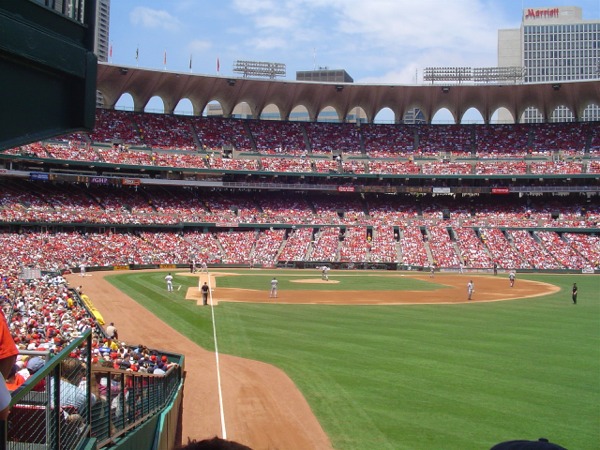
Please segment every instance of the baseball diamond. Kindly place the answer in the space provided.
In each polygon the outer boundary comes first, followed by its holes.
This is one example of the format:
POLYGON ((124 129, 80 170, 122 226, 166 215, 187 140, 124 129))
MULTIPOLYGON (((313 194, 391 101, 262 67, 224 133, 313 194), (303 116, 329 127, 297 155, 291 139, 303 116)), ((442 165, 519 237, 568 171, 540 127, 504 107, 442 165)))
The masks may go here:
MULTIPOLYGON (((176 282, 183 286, 180 300, 204 312, 199 285, 207 281, 213 289, 211 300, 217 314, 217 328, 227 319, 219 311, 227 305, 264 305, 275 302, 268 295, 268 282, 275 273, 281 285, 276 303, 280 308, 309 307, 332 305, 339 309, 345 305, 408 308, 420 305, 442 308, 491 304, 531 301, 559 292, 559 287, 545 280, 521 278, 515 288, 510 288, 507 275, 440 274, 432 281, 426 273, 332 270, 330 280, 338 282, 329 285, 317 276, 318 271, 302 270, 212 269, 209 274, 173 271, 176 282), (344 290, 344 283, 376 279, 383 290, 363 290, 368 284, 357 290, 344 290), (432 285, 434 289, 390 290, 381 280, 397 284, 414 282, 432 285), (467 304, 466 283, 472 278, 477 288, 471 305, 467 304), (248 289, 254 282, 263 289, 248 289), (332 290, 322 290, 324 285, 332 290)), ((180 327, 174 317, 164 320, 171 298, 165 297, 163 284, 164 270, 149 270, 116 275, 110 272, 97 272, 81 281, 84 289, 92 295, 94 304, 107 317, 117 317, 126 333, 123 339, 140 339, 159 348, 167 347, 186 355, 187 377, 185 391, 195 393, 184 397, 183 429, 204 435, 216 432, 219 426, 218 414, 219 404, 216 392, 216 368, 213 354, 200 346, 187 336, 186 327, 180 327), (107 275, 109 280, 123 280, 116 284, 122 288, 139 284, 130 277, 147 279, 145 286, 152 286, 154 279, 158 292, 156 301, 163 309, 158 310, 144 302, 138 303, 106 281, 107 275)), ((224 407, 230 432, 240 441, 252 444, 256 448, 335 448, 316 417, 304 394, 298 389, 297 380, 292 381, 286 373, 268 364, 220 354, 224 391, 224 407)), ((74 274, 67 277, 79 283, 80 278, 74 274)))
POLYGON ((208 440, 256 450, 500 450, 507 440, 548 440, 555 449, 600 449, 600 44, 600 22, 588 0, 574 6, 529 2, 452 1, 205 1, 18 0, 0 2, 0 259, 0 448, 58 448, 66 450, 199 450, 208 440))

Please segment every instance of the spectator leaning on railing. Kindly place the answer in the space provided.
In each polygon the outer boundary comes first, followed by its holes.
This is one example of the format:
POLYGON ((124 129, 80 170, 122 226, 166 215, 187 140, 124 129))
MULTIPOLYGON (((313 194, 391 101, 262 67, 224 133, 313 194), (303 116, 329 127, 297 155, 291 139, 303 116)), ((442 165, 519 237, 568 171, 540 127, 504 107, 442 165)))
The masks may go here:
POLYGON ((11 370, 14 366, 17 358, 18 350, 9 331, 4 314, 0 310, 0 371, 2 374, 2 382, 0 385, 0 420, 6 420, 9 412, 8 408, 10 403, 11 397, 6 385, 5 380, 9 377, 11 370))

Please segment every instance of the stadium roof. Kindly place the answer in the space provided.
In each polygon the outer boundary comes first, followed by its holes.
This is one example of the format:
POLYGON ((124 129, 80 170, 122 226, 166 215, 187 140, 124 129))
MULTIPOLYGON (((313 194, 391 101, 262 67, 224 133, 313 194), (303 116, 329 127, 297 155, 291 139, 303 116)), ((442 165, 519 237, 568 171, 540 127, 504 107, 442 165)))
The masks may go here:
POLYGON ((141 112, 152 97, 157 96, 163 100, 165 113, 172 113, 181 99, 190 99, 195 115, 200 115, 210 101, 220 102, 225 117, 230 117, 235 107, 244 102, 250 106, 254 118, 259 118, 266 105, 274 105, 279 109, 281 118, 286 121, 295 107, 303 106, 307 109, 310 120, 314 121, 325 107, 333 107, 342 119, 356 108, 363 108, 368 122, 372 122, 379 111, 387 107, 393 111, 397 122, 412 108, 419 108, 429 123, 439 109, 448 108, 457 124, 468 109, 474 108, 480 112, 485 123, 489 123, 492 116, 498 109, 505 107, 517 121, 528 107, 536 107, 546 122, 558 106, 565 106, 572 111, 576 119, 581 118, 586 107, 592 104, 600 105, 600 80, 555 83, 467 85, 372 85, 349 83, 321 83, 279 80, 261 80, 233 77, 189 74, 99 63, 98 70, 97 89, 103 94, 105 107, 112 109, 123 94, 128 93, 133 97, 134 110, 141 112))

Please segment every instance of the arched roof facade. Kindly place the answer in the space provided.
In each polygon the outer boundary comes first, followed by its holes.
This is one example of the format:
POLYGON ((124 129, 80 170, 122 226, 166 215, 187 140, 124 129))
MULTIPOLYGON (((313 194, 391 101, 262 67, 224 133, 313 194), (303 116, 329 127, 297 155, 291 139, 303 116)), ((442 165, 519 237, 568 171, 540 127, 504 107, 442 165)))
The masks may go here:
POLYGON ((437 111, 447 107, 457 124, 468 109, 473 108, 480 112, 485 123, 489 123, 492 115, 498 108, 506 108, 517 121, 528 107, 536 107, 547 122, 556 106, 568 106, 577 121, 581 118, 586 107, 590 104, 600 105, 600 84, 599 80, 555 83, 488 85, 372 85, 350 83, 322 83, 280 80, 267 80, 179 73, 99 63, 98 68, 97 89, 103 94, 105 107, 112 109, 123 94, 128 93, 133 97, 135 111, 143 111, 145 106, 152 97, 158 96, 163 100, 165 113, 172 113, 181 99, 190 99, 195 115, 200 115, 210 101, 219 101, 225 117, 230 117, 236 105, 245 102, 250 106, 252 117, 258 119, 266 105, 277 105, 282 120, 287 120, 295 107, 302 105, 307 109, 310 120, 315 121, 320 111, 327 106, 332 106, 343 120, 351 110, 360 107, 365 111, 368 123, 372 123, 379 110, 388 108, 394 113, 397 123, 411 108, 420 108, 429 124, 437 111))

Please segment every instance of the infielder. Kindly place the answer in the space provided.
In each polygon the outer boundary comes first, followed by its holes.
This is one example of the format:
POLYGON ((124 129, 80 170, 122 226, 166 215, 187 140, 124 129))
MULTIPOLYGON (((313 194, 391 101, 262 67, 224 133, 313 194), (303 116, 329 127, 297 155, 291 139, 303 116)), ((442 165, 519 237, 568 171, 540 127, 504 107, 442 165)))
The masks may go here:
POLYGON ((167 291, 169 292, 173 292, 173 277, 170 272, 165 278, 167 285, 167 291))
POLYGON ((470 301, 474 292, 474 284, 472 280, 470 280, 467 285, 468 299, 470 301))
POLYGON ((271 281, 271 286, 269 298, 277 298, 278 290, 278 280, 274 277, 271 281))

